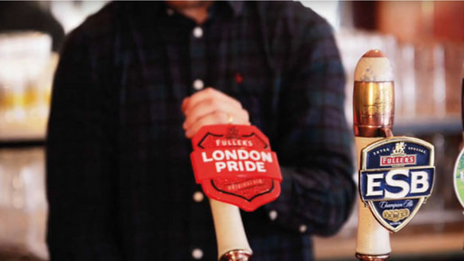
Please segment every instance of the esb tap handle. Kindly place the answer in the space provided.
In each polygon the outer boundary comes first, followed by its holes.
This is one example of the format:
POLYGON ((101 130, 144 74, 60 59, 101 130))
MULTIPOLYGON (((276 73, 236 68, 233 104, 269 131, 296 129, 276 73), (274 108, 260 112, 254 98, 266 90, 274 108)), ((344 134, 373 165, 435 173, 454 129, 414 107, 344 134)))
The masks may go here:
MULTIPOLYGON (((394 116, 394 103, 393 74, 390 62, 386 56, 379 50, 370 50, 359 60, 355 72, 355 78, 353 100, 354 130, 359 169, 361 168, 360 164, 361 150, 371 143, 392 135, 392 128, 394 116)), ((356 256, 361 260, 386 260, 391 252, 389 232, 376 221, 369 209, 359 197, 358 202, 358 226, 356 250, 356 256)))

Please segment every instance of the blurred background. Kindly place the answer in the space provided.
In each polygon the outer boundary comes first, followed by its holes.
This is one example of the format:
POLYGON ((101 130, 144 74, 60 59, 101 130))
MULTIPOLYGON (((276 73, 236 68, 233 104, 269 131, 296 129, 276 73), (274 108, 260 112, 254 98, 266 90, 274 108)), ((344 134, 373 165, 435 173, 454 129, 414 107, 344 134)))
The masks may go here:
MULTIPOLYGON (((303 1, 304 5, 311 8, 327 19, 333 27, 346 71, 346 113, 348 121, 352 125, 352 101, 354 69, 358 60, 367 50, 375 48, 383 50, 392 62, 395 72, 396 117, 394 131, 395 135, 407 135, 425 139, 435 145, 437 178, 433 195, 406 228, 391 236, 393 250, 391 260, 463 260, 464 222, 463 210, 454 196, 452 172, 462 142, 461 99, 462 66, 464 59, 464 2, 426 1, 303 1)), ((44 145, 53 75, 59 58, 59 51, 65 36, 91 14, 99 10, 107 1, 28 1, 24 2, 0 2, 0 260, 48 260, 45 242, 47 206, 45 196, 44 145)), ((333 238, 316 238, 315 252, 317 260, 355 260, 354 255, 357 221, 357 211, 354 207, 352 216, 340 233, 333 238)))

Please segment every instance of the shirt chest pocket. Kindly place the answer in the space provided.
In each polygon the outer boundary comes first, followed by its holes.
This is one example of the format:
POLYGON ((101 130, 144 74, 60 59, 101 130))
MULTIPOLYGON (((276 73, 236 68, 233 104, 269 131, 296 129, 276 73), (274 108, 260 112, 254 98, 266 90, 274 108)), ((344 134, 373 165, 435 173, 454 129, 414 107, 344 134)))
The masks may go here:
POLYGON ((260 68, 255 68, 243 73, 237 73, 234 80, 237 92, 237 98, 242 104, 242 105, 249 113, 252 124, 259 126, 263 124, 266 119, 271 117, 275 108, 276 91, 277 92, 275 79, 269 71, 269 67, 262 67, 260 68))

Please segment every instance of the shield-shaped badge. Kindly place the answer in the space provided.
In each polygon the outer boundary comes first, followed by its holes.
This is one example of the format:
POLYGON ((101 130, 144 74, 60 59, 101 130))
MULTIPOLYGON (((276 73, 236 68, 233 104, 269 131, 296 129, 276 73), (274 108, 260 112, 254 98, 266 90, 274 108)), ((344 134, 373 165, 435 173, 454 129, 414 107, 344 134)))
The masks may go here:
POLYGON ((282 179, 276 153, 271 150, 268 138, 258 129, 254 126, 242 125, 209 125, 200 129, 192 140, 194 151, 190 154, 196 181, 202 185, 203 190, 208 197, 237 206, 247 211, 252 211, 259 207, 276 199, 280 193, 280 183, 282 179))
POLYGON ((363 202, 368 205, 371 211, 379 223, 392 232, 397 232, 410 222, 421 206, 431 194, 433 189, 435 175, 434 158, 434 150, 433 145, 420 139, 408 137, 393 137, 374 142, 362 150, 361 161, 361 168, 359 176, 359 183, 360 195, 363 202))

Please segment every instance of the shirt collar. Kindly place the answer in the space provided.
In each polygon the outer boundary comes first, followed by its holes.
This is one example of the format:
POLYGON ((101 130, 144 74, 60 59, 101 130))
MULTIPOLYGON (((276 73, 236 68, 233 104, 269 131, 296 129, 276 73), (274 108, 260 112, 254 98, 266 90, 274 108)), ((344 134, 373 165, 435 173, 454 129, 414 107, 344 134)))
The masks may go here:
MULTIPOLYGON (((234 16, 236 17, 240 16, 243 12, 244 2, 242 1, 225 1, 222 3, 227 3, 231 9, 231 12, 232 10, 234 16)), ((173 11, 165 2, 154 2, 156 3, 154 7, 154 9, 150 9, 153 11, 156 12, 163 12, 167 13, 173 11), (172 10, 170 11, 169 11, 167 10, 172 10)))
POLYGON ((227 3, 232 7, 235 16, 238 16, 242 14, 244 2, 240 1, 227 1, 227 3))

